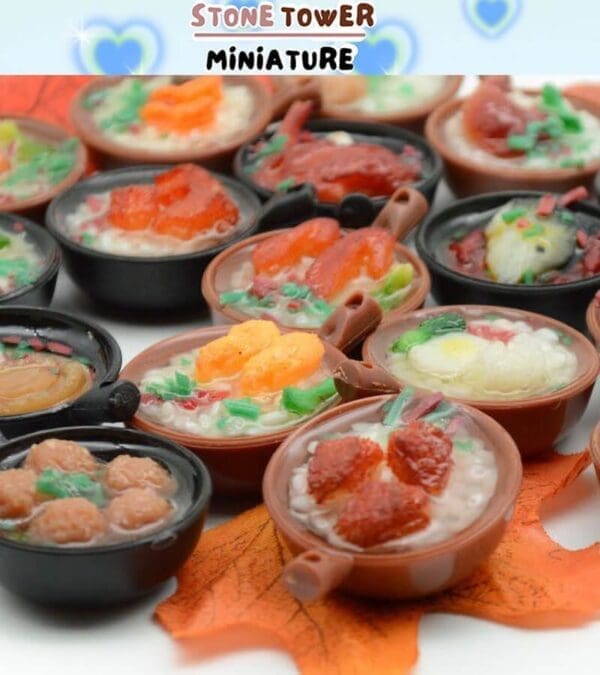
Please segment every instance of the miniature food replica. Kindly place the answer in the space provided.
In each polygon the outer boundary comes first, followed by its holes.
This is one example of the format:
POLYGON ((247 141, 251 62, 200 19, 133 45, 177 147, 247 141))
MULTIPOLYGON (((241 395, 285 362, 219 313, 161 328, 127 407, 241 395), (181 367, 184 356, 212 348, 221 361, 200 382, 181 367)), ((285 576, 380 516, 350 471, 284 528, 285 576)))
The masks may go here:
POLYGON ((399 154, 381 145, 356 140, 348 133, 340 131, 318 136, 302 128, 311 111, 312 103, 298 101, 292 105, 275 133, 267 140, 262 140, 251 149, 245 171, 255 184, 272 191, 285 191, 296 185, 308 183, 314 186, 319 200, 336 203, 349 193, 360 193, 373 197, 388 197, 399 187, 419 180, 423 173, 421 152, 407 143, 399 154))
POLYGON ((204 437, 224 438, 274 433, 297 424, 329 406, 337 400, 337 393, 332 379, 323 362, 325 349, 320 339, 314 334, 296 332, 281 334, 275 324, 269 321, 251 320, 232 327, 228 334, 187 353, 174 357, 167 366, 147 371, 140 384, 142 395, 140 414, 171 429, 204 437))
POLYGON ((21 130, 16 121, 6 120, 0 121, 0 209, 9 209, 15 206, 18 202, 28 200, 42 195, 67 178, 75 166, 78 143, 77 138, 71 138, 58 145, 43 142, 21 130))
POLYGON ((571 338, 551 328, 536 328, 526 321, 505 319, 496 315, 486 315, 476 319, 466 318, 458 313, 448 312, 435 315, 421 322, 418 327, 400 334, 389 347, 387 356, 389 371, 402 382, 431 390, 443 392, 447 396, 477 400, 516 400, 548 394, 565 387, 575 379, 578 363, 577 357, 570 347, 571 338))
POLYGON ((74 212, 67 216, 62 227, 70 239, 89 248, 115 254, 144 257, 185 254, 210 248, 234 236, 240 217, 239 209, 220 182, 204 169, 192 164, 184 164, 159 174, 151 184, 138 184, 116 188, 107 192, 89 195, 74 212))
POLYGON ((7 336, 0 339, 0 416, 10 416, 38 412, 64 405, 79 397, 92 387, 93 375, 85 358, 73 354, 70 346, 57 342, 44 342, 36 337, 27 339, 16 336, 7 336))
POLYGON ((590 112, 575 109, 556 87, 547 84, 539 95, 534 95, 511 89, 510 84, 486 79, 464 103, 461 110, 447 121, 445 131, 446 141, 452 149, 471 160, 486 165, 514 166, 523 169, 578 169, 600 159, 600 120, 590 112))
POLYGON ((226 79, 216 76, 202 76, 179 83, 172 77, 124 78, 117 84, 93 91, 83 101, 83 107, 90 111, 97 126, 108 138, 124 146, 137 147, 159 151, 171 151, 196 147, 201 148, 222 145, 229 142, 245 128, 254 111, 255 104, 251 90, 242 84, 229 84, 226 79))
POLYGON ((108 462, 101 461, 86 448, 72 441, 51 438, 30 447, 22 468, 0 470, 0 537, 26 543, 51 546, 104 545, 136 540, 149 534, 171 521, 178 509, 177 498, 177 482, 167 469, 151 458, 120 455, 108 462))
POLYGON ((494 454, 485 444, 473 422, 457 407, 445 401, 437 394, 416 401, 411 389, 407 388, 384 408, 384 415, 380 422, 354 423, 347 432, 334 434, 308 444, 309 459, 293 471, 289 487, 290 514, 311 531, 336 547, 355 551, 388 552, 413 550, 444 541, 459 533, 476 521, 484 512, 494 492, 497 480, 497 469, 494 454))
POLYGON ((458 226, 451 241, 444 242, 439 255, 445 264, 457 271, 467 275, 507 284, 539 285, 565 283, 591 277, 600 273, 600 232, 592 235, 581 229, 577 229, 574 214, 566 207, 578 198, 585 198, 588 192, 583 188, 577 188, 559 198, 547 193, 540 199, 519 198, 512 200, 491 212, 481 215, 480 221, 486 220, 485 224, 472 226, 467 223, 474 217, 466 216, 464 227, 458 226))
POLYGON ((4 228, 0 231, 0 297, 10 293, 35 282, 46 269, 47 265, 39 249, 30 239, 22 224, 18 223, 13 224, 12 229, 4 228))
POLYGON ((351 112, 377 115, 409 111, 433 101, 444 89, 446 78, 442 76, 411 76, 407 75, 387 76, 336 76, 321 78, 323 82, 322 93, 324 106, 333 105, 351 112))
POLYGON ((285 326, 304 328, 318 328, 331 313, 357 290, 368 292, 377 300, 384 311, 396 309, 410 293, 413 286, 414 270, 411 263, 401 261, 396 255, 394 237, 382 228, 368 227, 343 234, 336 219, 316 218, 262 240, 253 247, 250 259, 244 260, 231 276, 229 289, 220 295, 220 305, 233 307, 249 316, 271 318, 285 326))

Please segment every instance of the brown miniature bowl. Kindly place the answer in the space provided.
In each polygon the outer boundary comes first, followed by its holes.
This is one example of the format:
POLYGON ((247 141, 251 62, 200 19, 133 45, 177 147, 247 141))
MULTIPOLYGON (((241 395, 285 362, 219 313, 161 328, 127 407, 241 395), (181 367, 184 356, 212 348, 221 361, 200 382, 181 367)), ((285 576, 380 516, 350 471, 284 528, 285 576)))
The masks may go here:
MULTIPOLYGON (((229 168, 230 162, 237 149, 262 131, 273 117, 275 103, 269 97, 263 86, 256 78, 241 76, 227 76, 227 81, 236 84, 243 84, 251 90, 255 101, 255 110, 248 122, 247 127, 234 138, 223 144, 206 148, 199 147, 165 151, 140 147, 136 148, 125 146, 109 139, 95 123, 91 112, 85 109, 82 103, 90 94, 118 83, 123 77, 104 77, 93 80, 82 89, 71 105, 71 120, 78 134, 93 152, 94 161, 100 168, 113 168, 138 164, 176 164, 190 162, 196 162, 213 169, 229 168)), ((286 91, 284 96, 292 96, 290 92, 286 91)))
MULTIPOLYGON (((187 448, 199 456, 207 465, 214 485, 215 493, 223 495, 251 495, 260 493, 262 477, 269 459, 279 444, 290 434, 294 427, 263 435, 225 438, 209 438, 174 430, 146 418, 138 411, 130 422, 133 427, 171 440, 187 448)), ((213 326, 185 332, 157 343, 142 352, 126 365, 119 378, 139 382, 148 370, 166 365, 172 357, 199 347, 228 333, 228 327, 213 326)), ((325 363, 332 373, 339 363, 344 360, 343 354, 325 342, 325 363)))
POLYGON ((588 331, 592 337, 597 347, 600 347, 600 298, 597 294, 589 304, 586 314, 586 323, 588 331))
POLYGON ((343 120, 360 121, 382 123, 399 126, 421 134, 424 130, 426 121, 431 112, 439 106, 454 97, 462 84, 463 76, 453 75, 448 75, 443 87, 437 95, 426 102, 408 109, 383 113, 367 113, 348 110, 347 106, 327 102, 322 99, 320 113, 321 117, 343 120))
MULTIPOLYGON (((71 187, 82 177, 86 169, 88 158, 87 151, 83 143, 78 142, 74 165, 68 175, 61 181, 51 187, 43 193, 27 199, 20 200, 13 205, 2 207, 2 211, 15 213, 29 217, 35 220, 42 220, 46 207, 58 194, 71 187)), ((30 117, 17 115, 7 115, 2 119, 13 120, 23 132, 41 142, 57 146, 72 137, 66 130, 56 125, 30 117)))
MULTIPOLYGON (((511 166, 487 165, 473 160, 449 147, 445 137, 445 127, 448 120, 462 108, 466 98, 449 100, 434 110, 427 120, 425 128, 425 134, 428 141, 441 156, 444 162, 446 179, 453 192, 459 197, 464 197, 489 192, 496 192, 506 190, 535 190, 562 193, 582 184, 592 192, 595 174, 600 170, 600 158, 579 169, 527 169, 511 166)), ((600 118, 600 106, 588 100, 567 94, 565 98, 577 109, 587 111, 600 118)), ((524 93, 533 94, 540 93, 535 90, 524 89, 524 93)))
MULTIPOLYGON (((526 458, 550 449, 578 423, 587 406, 597 377, 600 371, 600 357, 591 342, 575 329, 554 319, 527 311, 493 306, 475 305, 457 305, 424 309, 383 322, 379 329, 368 338, 363 346, 363 357, 366 362, 382 368, 391 374, 387 367, 387 348, 400 333, 415 328, 425 319, 447 312, 456 312, 468 318, 477 318, 487 314, 494 314, 513 321, 525 320, 535 327, 547 327, 561 332, 571 340, 570 347, 578 357, 578 369, 576 378, 567 386, 555 392, 523 399, 501 400, 454 399, 461 403, 474 407, 489 415, 502 425, 514 439, 522 456, 526 458)), ((404 385, 396 378, 400 388, 404 385)))
POLYGON ((292 471, 306 461, 309 443, 323 435, 346 430, 356 422, 372 422, 381 420, 383 406, 395 396, 380 396, 373 398, 353 401, 319 415, 288 437, 273 456, 267 468, 263 483, 264 500, 272 518, 295 557, 284 569, 283 582, 294 596, 303 601, 319 598, 336 588, 352 595, 376 598, 405 599, 430 595, 452 587, 471 574, 497 547, 511 518, 522 475, 521 460, 515 443, 501 426, 482 412, 465 405, 460 406, 478 428, 487 444, 494 452, 498 470, 498 478, 494 493, 484 513, 470 526, 447 541, 410 551, 393 553, 356 553, 338 549, 308 530, 290 515, 288 505, 288 488, 292 471))
MULTIPOLYGON (((235 308, 220 303, 220 294, 229 289, 229 279, 232 272, 249 259, 255 246, 264 240, 282 233, 288 230, 275 230, 250 237, 224 250, 209 263, 202 277, 202 293, 210 309, 213 322, 217 324, 242 322, 252 317, 235 308)), ((383 227, 392 233, 397 240, 404 238, 412 228, 421 222, 427 211, 427 202, 419 192, 411 188, 400 188, 392 196, 371 226, 383 227)), ((402 304, 391 312, 390 315, 402 314, 422 307, 430 290, 431 281, 428 269, 420 258, 410 248, 400 243, 396 243, 396 254, 399 260, 411 263, 415 271, 413 284, 414 288, 402 304)), ((357 344, 357 339, 350 344, 338 343, 336 347, 346 352, 357 344)), ((321 328, 303 329, 309 332, 322 332, 324 324, 321 328)), ((284 329, 292 329, 288 326, 279 326, 284 329)), ((365 331, 359 331, 364 339, 365 331)))

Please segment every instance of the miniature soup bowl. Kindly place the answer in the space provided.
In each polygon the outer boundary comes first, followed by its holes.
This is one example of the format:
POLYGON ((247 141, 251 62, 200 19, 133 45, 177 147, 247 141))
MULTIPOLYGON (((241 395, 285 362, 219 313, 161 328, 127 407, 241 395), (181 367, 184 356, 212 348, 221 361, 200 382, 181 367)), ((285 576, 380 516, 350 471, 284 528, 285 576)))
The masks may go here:
POLYGON ((211 493, 210 477, 202 462, 186 449, 166 439, 122 428, 86 426, 54 429, 21 436, 3 445, 0 451, 0 506, 3 516, 0 538, 0 583, 10 591, 36 602, 67 606, 101 606, 131 601, 148 593, 174 575, 192 552, 202 532, 211 493), (30 489, 19 503, 14 501, 17 486, 30 489), (145 501, 137 513, 133 498, 145 501), (5 491, 4 486, 10 481, 13 488, 5 491), (12 471, 5 479, 3 471, 12 471))
POLYGON ((387 599, 414 598, 433 594, 456 585, 474 571, 496 548, 511 517, 522 474, 521 460, 514 442, 501 426, 485 414, 464 404, 454 404, 419 393, 415 395, 407 389, 399 396, 382 396, 350 402, 316 417, 286 439, 269 462, 263 484, 265 504, 294 557, 284 566, 283 581, 290 592, 302 602, 317 599, 336 589, 357 596, 387 599), (425 479, 397 475, 392 459, 407 432, 434 435, 444 446, 445 486, 432 492, 425 479), (343 476, 328 472, 324 458, 330 445, 337 444, 339 471, 353 465, 339 459, 351 450, 350 443, 360 445, 363 460, 354 466, 372 470, 368 475, 343 476), (443 523, 454 508, 449 501, 454 491, 477 492, 470 503, 478 506, 467 515, 458 525, 444 527, 443 523), (322 490, 336 485, 343 488, 322 500, 322 490), (387 524, 378 516, 393 513, 387 524), (367 503, 380 500, 381 510, 367 503), (400 409, 401 419, 388 419, 400 409), (409 513, 410 525, 402 514, 409 513))
POLYGON ((58 194, 72 186, 82 177, 87 165, 87 152, 83 144, 60 127, 40 120, 23 116, 11 116, 0 119, 0 163, 2 167, 0 182, 0 210, 27 215, 35 220, 42 219, 46 205, 58 194))
MULTIPOLYGON (((205 368, 201 377, 205 384, 198 384, 198 349, 211 352, 206 358, 207 368, 219 360, 222 366, 237 357, 223 352, 222 358, 215 352, 233 343, 223 339, 233 333, 241 346, 233 351, 241 354, 248 344, 262 338, 259 334, 267 324, 271 336, 279 337, 275 323, 253 321, 233 327, 210 327, 189 331, 157 343, 134 358, 122 371, 121 377, 139 384, 142 391, 142 404, 130 423, 134 427, 173 440, 200 456, 210 471, 216 493, 230 495, 259 494, 264 469, 273 452, 292 430, 302 424, 319 410, 336 405, 340 401, 331 377, 338 364, 345 359, 343 354, 324 340, 302 333, 282 333, 283 338, 300 335, 309 352, 321 349, 323 354, 313 374, 299 379, 302 388, 313 388, 316 398, 307 408, 284 402, 280 394, 286 387, 282 386, 272 399, 259 393, 239 392, 239 370, 226 377, 210 375, 205 368), (317 392, 323 387, 328 390, 322 396, 317 392)), ((279 366, 279 371, 290 372, 295 365, 290 351, 289 360, 279 366)), ((245 381, 253 388, 254 380, 261 376, 257 372, 254 377, 249 375, 245 381)))
POLYGON ((131 382, 117 381, 122 362, 120 349, 114 338, 101 327, 66 313, 21 306, 7 306, 0 309, 0 432, 9 438, 34 431, 64 426, 126 421, 133 415, 139 403, 139 391, 131 382))
POLYGON ((33 222, 19 215, 7 213, 0 213, 0 296, 0 305, 23 305, 45 307, 51 303, 54 292, 61 259, 60 250, 56 242, 48 232, 33 222))
MULTIPOLYGON (((600 278, 594 269, 596 239, 600 236, 600 208, 585 201, 570 202, 566 207, 560 206, 561 196, 531 191, 512 191, 477 196, 459 200, 426 219, 418 231, 416 238, 417 251, 428 267, 432 278, 432 295, 439 305, 464 303, 496 305, 535 311, 565 322, 579 330, 583 330, 585 313, 590 297, 600 285, 600 278), (535 209, 544 204, 550 204, 551 214, 539 216, 535 209)), ((579 191, 585 197, 585 189, 579 191)))
MULTIPOLYGON (((152 188, 155 179, 172 174, 165 166, 138 166, 99 173, 77 184, 53 200, 47 212, 46 225, 62 246, 66 268, 73 281, 95 301, 121 309, 141 311, 203 307, 198 288, 203 271, 209 261, 229 245, 254 233, 258 226, 260 203, 253 193, 234 179, 216 174, 208 174, 196 166, 196 171, 213 184, 218 181, 229 203, 237 212, 227 224, 223 234, 219 233, 220 221, 192 237, 186 232, 176 235, 158 233, 150 225, 150 218, 163 219, 169 207, 159 211, 157 216, 147 216, 148 227, 132 231, 111 224, 112 195, 123 189, 152 188)), ((171 205, 175 208, 184 203, 182 198, 171 205)), ((180 170, 188 169, 191 165, 181 165, 180 170)))
POLYGON ((429 292, 430 280, 427 268, 410 248, 398 242, 423 218, 427 210, 427 202, 417 190, 401 187, 390 199, 370 227, 351 230, 341 229, 336 221, 329 218, 312 218, 294 228, 263 233, 238 243, 219 254, 207 267, 202 279, 202 292, 215 323, 229 323, 243 321, 249 318, 270 318, 283 328, 306 330, 330 335, 330 340, 345 353, 359 342, 379 323, 375 315, 403 313, 422 307, 429 292), (337 308, 356 304, 355 297, 357 293, 377 308, 372 317, 376 320, 350 326, 355 334, 350 344, 333 340, 332 322, 337 308), (370 245, 370 260, 378 259, 384 249, 389 260, 388 269, 377 270, 378 279, 365 275, 362 269, 346 271, 342 263, 344 256, 351 260, 358 246, 370 245), (335 281, 335 275, 340 275, 340 282, 335 281), (336 288, 327 288, 331 282, 336 288))
POLYGON ((195 78, 171 77, 167 78, 107 77, 94 80, 84 87, 74 100, 71 109, 71 119, 78 134, 93 152, 96 163, 105 168, 143 164, 197 162, 214 168, 225 169, 238 148, 265 128, 273 114, 272 105, 262 84, 256 78, 240 76, 228 76, 224 78, 207 77, 195 78), (211 123, 204 119, 202 128, 168 129, 162 130, 160 125, 172 118, 176 121, 178 105, 188 106, 206 102, 213 97, 217 88, 222 90, 214 99, 217 104, 216 115, 211 123), (141 116, 143 106, 151 103, 150 115, 145 121, 141 116), (113 116, 115 106, 121 106, 124 116, 113 116), (204 92, 194 91, 195 87, 206 88, 204 92), (151 101, 153 96, 160 100, 151 101))
MULTIPOLYGON (((549 167, 529 166, 525 168, 505 157, 497 158, 486 152, 480 159, 476 159, 477 149, 459 150, 454 146, 458 138, 462 138, 460 131, 449 131, 449 125, 460 118, 467 99, 462 98, 447 101, 434 110, 427 120, 425 131, 426 138, 443 159, 446 178, 450 187, 459 198, 489 192, 508 190, 537 190, 561 193, 580 185, 592 188, 594 177, 600 168, 600 157, 596 156, 581 165, 549 167)), ((585 113, 600 120, 600 106, 591 102, 572 95, 564 95, 563 99, 577 113, 585 113)), ((531 90, 521 90, 522 96, 537 97, 543 92, 531 90)))
POLYGON ((397 380, 399 386, 413 385, 431 391, 440 391, 450 398, 482 410, 503 425, 514 439, 523 457, 549 450, 575 426, 585 411, 600 368, 600 359, 594 347, 582 334, 565 324, 539 314, 491 306, 458 305, 421 310, 386 322, 363 344, 363 360, 383 369, 397 380))

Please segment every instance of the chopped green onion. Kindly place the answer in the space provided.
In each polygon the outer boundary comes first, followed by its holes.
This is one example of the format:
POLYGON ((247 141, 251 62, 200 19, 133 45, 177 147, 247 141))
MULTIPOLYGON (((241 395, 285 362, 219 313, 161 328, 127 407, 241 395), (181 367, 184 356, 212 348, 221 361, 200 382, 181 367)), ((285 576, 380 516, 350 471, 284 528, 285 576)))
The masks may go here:
POLYGON ((275 190, 278 192, 286 192, 295 186, 295 180, 291 177, 281 181, 281 182, 276 185, 275 190))
POLYGON ((284 388, 282 396, 282 405, 288 411, 297 414, 304 415, 313 413, 319 406, 323 402, 337 394, 337 392, 333 378, 328 378, 314 387, 307 389, 302 389, 294 387, 288 387, 284 388))
POLYGON ((414 395, 414 389, 411 387, 405 387, 402 391, 391 403, 383 407, 386 414, 382 423, 386 426, 393 426, 398 423, 402 413, 414 395))
POLYGON ((260 417, 261 410, 260 406, 255 403, 248 398, 242 399, 227 399, 223 401, 223 405, 229 414, 236 417, 240 417, 251 420, 256 420, 260 417))
POLYGON ((503 212, 501 216, 503 221, 506 223, 511 223, 523 216, 526 215, 527 211, 526 209, 521 207, 510 209, 503 212))
POLYGON ((527 285, 532 285, 534 282, 535 277, 533 271, 530 269, 528 269, 524 272, 523 277, 523 283, 527 285))
POLYGON ((68 473, 52 469, 46 469, 39 476, 36 483, 36 490, 41 494, 60 499, 75 497, 82 497, 101 507, 105 505, 106 501, 102 486, 88 475, 83 473, 68 473))
POLYGON ((228 291, 220 294, 219 301, 222 306, 239 303, 242 300, 248 299, 249 295, 246 291, 228 291))

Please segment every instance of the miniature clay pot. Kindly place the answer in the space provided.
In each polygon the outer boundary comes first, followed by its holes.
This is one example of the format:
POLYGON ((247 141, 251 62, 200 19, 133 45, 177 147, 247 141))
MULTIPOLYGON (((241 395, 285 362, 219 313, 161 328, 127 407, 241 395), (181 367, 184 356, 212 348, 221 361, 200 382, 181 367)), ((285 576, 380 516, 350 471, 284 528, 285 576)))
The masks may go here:
MULTIPOLYGON (((42 193, 26 199, 16 201, 12 206, 2 206, 2 211, 23 215, 37 222, 42 222, 46 207, 54 197, 75 184, 84 174, 88 160, 88 154, 84 145, 78 140, 72 168, 68 175, 61 181, 50 187, 42 193)), ((24 116, 15 115, 4 118, 15 122, 21 131, 41 142, 53 145, 58 145, 73 137, 65 129, 41 120, 24 116)))
POLYGON ((501 426, 482 412, 465 405, 459 406, 478 428, 487 446, 494 452, 498 473, 494 494, 483 514, 466 529, 445 541, 418 549, 394 553, 357 553, 336 548, 307 529, 290 515, 288 504, 288 490, 292 471, 306 461, 309 443, 328 434, 345 431, 355 423, 381 421, 384 407, 394 396, 380 396, 351 402, 317 416, 287 438, 272 457, 265 474, 263 488, 265 503, 277 527, 295 557, 285 566, 282 578, 285 586, 298 600, 307 601, 317 599, 336 589, 352 595, 385 599, 406 599, 430 595, 452 587, 468 576, 489 557, 500 541, 512 514, 522 475, 521 461, 515 443, 501 426))
POLYGON ((586 323, 588 331, 597 347, 600 347, 600 298, 597 294, 589 304, 586 313, 586 323))
POLYGON ((0 538, 0 583, 10 591, 37 603, 75 607, 94 607, 118 604, 142 597, 172 577, 192 553, 200 537, 207 513, 211 492, 210 477, 202 462, 184 448, 166 439, 135 431, 113 427, 86 426, 55 429, 22 436, 4 444, 0 450, 0 470, 19 467, 33 444, 52 438, 74 441, 88 447, 97 458, 108 461, 121 454, 150 457, 167 467, 178 481, 180 494, 188 504, 174 520, 159 530, 133 541, 100 546, 43 546, 0 538))
MULTIPOLYGON (((585 330, 585 312, 590 298, 600 285, 600 276, 595 276, 560 284, 506 284, 465 274, 450 267, 444 260, 441 250, 452 239, 452 235, 464 226, 485 226, 492 210, 499 208, 513 199, 540 199, 544 193, 527 191, 513 191, 480 195, 456 201, 449 206, 426 218, 418 231, 415 242, 418 253, 429 269, 432 281, 432 295, 439 305, 466 303, 505 306, 537 312, 565 322, 579 330, 585 330)), ((568 206, 574 217, 574 228, 594 237, 600 230, 600 208, 588 202, 578 202, 568 206)))
MULTIPOLYGON (((475 161, 449 147, 445 137, 445 128, 448 120, 462 109, 465 99, 461 98, 448 101, 437 108, 428 118, 425 129, 426 138, 432 146, 441 156, 444 162, 446 181, 457 197, 464 197, 483 193, 510 190, 532 190, 561 193, 582 185, 592 190, 595 176, 600 169, 600 158, 580 169, 564 168, 534 169, 508 165, 500 165, 496 162, 485 163, 475 161)), ((565 96, 576 109, 585 110, 600 118, 600 106, 591 102, 572 95, 565 96)), ((538 94, 538 91, 524 89, 526 94, 538 94)))
MULTIPOLYGON (((262 241, 285 231, 276 230, 251 237, 228 248, 213 259, 207 267, 202 278, 202 293, 210 309, 213 322, 218 324, 242 322, 252 317, 229 305, 221 305, 220 294, 229 289, 229 280, 233 272, 250 259, 253 248, 262 241)), ((386 228, 399 242, 423 219, 427 210, 427 203, 419 192, 410 188, 399 188, 370 226, 386 228)), ((427 268, 417 255, 405 245, 398 243, 396 247, 396 254, 399 260, 411 263, 414 269, 414 287, 401 305, 390 312, 390 315, 406 313, 422 306, 430 290, 430 278, 427 268)), ((302 329, 311 332, 318 332, 322 329, 302 329)))
MULTIPOLYGON (((258 436, 242 436, 223 438, 204 437, 175 430, 147 418, 139 410, 130 422, 133 427, 167 438, 182 445, 201 457, 209 469, 216 493, 222 495, 255 495, 260 493, 262 477, 269 459, 279 444, 290 434, 294 427, 258 436)), ((228 333, 228 327, 211 326, 186 332, 160 342, 145 350, 126 365, 121 374, 122 378, 138 383, 149 370, 166 365, 172 357, 199 347, 228 333)), ((339 363, 344 360, 343 354, 329 343, 324 342, 325 348, 324 364, 333 372, 339 363)))
MULTIPOLYGON (((522 399, 502 400, 484 400, 455 398, 458 402, 475 407, 489 415, 502 425, 514 439, 522 456, 526 458, 550 449, 577 425, 587 406, 600 368, 600 358, 594 346, 580 333, 566 324, 544 316, 524 311, 492 306, 472 305, 458 305, 425 309, 384 322, 377 331, 366 340, 363 346, 363 359, 373 365, 382 368, 392 375, 388 365, 387 352, 390 344, 403 332, 415 328, 425 319, 448 312, 456 312, 468 318, 475 319, 487 314, 493 314, 514 321, 521 320, 526 321, 536 328, 545 327, 559 331, 570 340, 569 348, 577 355, 578 367, 575 379, 562 389, 551 393, 522 399)), ((399 387, 403 386, 402 381, 397 378, 399 387)))
MULTIPOLYGON (((262 84, 256 78, 241 76, 227 76, 227 82, 234 84, 243 84, 251 91, 255 104, 253 113, 246 127, 233 138, 222 144, 208 147, 195 147, 191 145, 183 149, 169 150, 159 150, 150 148, 126 146, 110 139, 96 124, 90 111, 82 103, 89 95, 118 83, 123 77, 106 77, 93 80, 82 89, 71 105, 71 120, 79 135, 92 152, 94 164, 102 168, 113 168, 139 164, 175 164, 189 162, 195 162, 214 169, 227 169, 237 149, 264 129, 273 117, 274 105, 262 84)), ((276 105, 285 105, 286 97, 281 104, 277 98, 276 105)), ((286 91, 284 97, 294 96, 286 91)), ((188 78, 176 78, 181 81, 188 78)))

